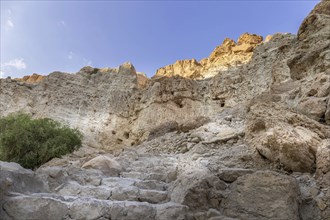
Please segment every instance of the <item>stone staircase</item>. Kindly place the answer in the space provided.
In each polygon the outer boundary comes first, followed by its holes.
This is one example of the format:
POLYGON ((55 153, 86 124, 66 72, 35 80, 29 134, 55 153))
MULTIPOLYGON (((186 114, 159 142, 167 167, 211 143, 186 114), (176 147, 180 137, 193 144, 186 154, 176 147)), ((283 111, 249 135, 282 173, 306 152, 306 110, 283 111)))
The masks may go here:
MULTIPOLYGON (((116 160, 125 166, 125 169, 120 172, 118 176, 112 176, 106 175, 99 170, 93 169, 85 169, 78 166, 79 162, 70 160, 70 163, 77 165, 57 166, 49 166, 40 168, 37 172, 37 177, 48 183, 43 189, 37 190, 32 190, 28 193, 23 193, 18 189, 12 189, 9 195, 2 204, 0 219, 86 219, 109 219, 113 220, 122 219, 128 220, 149 219, 189 219, 189 207, 172 202, 169 187, 176 179, 177 171, 177 162, 175 157, 168 155, 159 155, 139 154, 135 151, 121 154, 116 160)), ((28 181, 20 184, 29 184, 28 181)))

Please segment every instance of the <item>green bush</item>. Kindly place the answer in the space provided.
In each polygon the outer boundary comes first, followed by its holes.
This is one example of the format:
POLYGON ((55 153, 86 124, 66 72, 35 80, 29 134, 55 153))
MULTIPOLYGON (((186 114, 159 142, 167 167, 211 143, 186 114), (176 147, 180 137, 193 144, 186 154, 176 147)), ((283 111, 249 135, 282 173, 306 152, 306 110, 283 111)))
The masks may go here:
POLYGON ((63 155, 72 152, 81 146, 82 134, 76 129, 72 129, 58 122, 48 118, 38 119, 32 119, 28 114, 17 113, 19 114, 13 114, 0 118, 0 160, 18 163, 24 167, 32 169, 40 166, 53 158, 62 156, 63 155))

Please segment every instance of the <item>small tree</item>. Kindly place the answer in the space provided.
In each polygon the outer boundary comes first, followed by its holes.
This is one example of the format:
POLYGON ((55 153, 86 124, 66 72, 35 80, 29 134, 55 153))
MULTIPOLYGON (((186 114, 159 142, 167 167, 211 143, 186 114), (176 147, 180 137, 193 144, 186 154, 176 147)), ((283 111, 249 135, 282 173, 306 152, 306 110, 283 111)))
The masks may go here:
POLYGON ((81 146, 82 134, 76 129, 72 129, 58 122, 48 118, 36 119, 32 119, 28 114, 17 113, 19 114, 13 114, 0 118, 0 160, 12 162, 16 162, 26 168, 30 168, 32 169, 40 166, 53 158, 61 156, 72 152, 81 146))

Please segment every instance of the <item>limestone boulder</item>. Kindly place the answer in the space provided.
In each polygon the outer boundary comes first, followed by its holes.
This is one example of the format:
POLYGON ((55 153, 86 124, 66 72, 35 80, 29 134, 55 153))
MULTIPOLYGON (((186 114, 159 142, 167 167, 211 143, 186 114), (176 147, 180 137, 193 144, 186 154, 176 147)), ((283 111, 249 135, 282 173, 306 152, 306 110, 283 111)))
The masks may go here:
POLYGON ((123 170, 122 166, 114 159, 109 157, 110 156, 102 155, 101 155, 94 158, 82 165, 82 168, 89 169, 93 169, 102 171, 105 175, 112 176, 119 176, 120 172, 124 171, 123 170))
POLYGON ((258 152, 267 158, 269 158, 273 161, 278 161, 288 168, 294 171, 307 172, 313 172, 315 168, 315 150, 321 141, 317 135, 310 132, 309 130, 302 127, 288 128, 278 126, 272 128, 267 131, 261 143, 263 143, 257 147, 258 152))
POLYGON ((12 192, 17 192, 21 193, 26 192, 32 193, 43 192, 47 192, 47 185, 43 183, 42 179, 41 179, 31 170, 25 169, 18 164, 17 163, 0 161, 0 196, 3 196, 12 192))
POLYGON ((221 204, 225 214, 230 217, 241 219, 267 219, 282 220, 289 219, 296 220, 300 219, 299 214, 299 188, 294 178, 271 171, 259 171, 253 174, 249 174, 239 177, 230 187, 231 192, 230 192, 227 198, 225 198, 221 204))
POLYGON ((192 172, 186 172, 178 178, 178 180, 174 184, 173 189, 171 195, 171 200, 178 203, 186 205, 193 209, 194 211, 207 209, 207 207, 218 208, 221 201, 223 197, 223 192, 227 187, 226 183, 219 179, 217 176, 208 174, 202 170, 196 170, 192 172))
POLYGON ((10 219, 65 219, 69 211, 69 209, 66 204, 61 201, 51 198, 32 198, 21 196, 17 197, 13 197, 8 199, 3 205, 3 209, 9 220, 10 219), (14 218, 8 217, 13 216, 14 218))
POLYGON ((285 107, 274 103, 269 105, 265 104, 257 104, 251 108, 247 119, 246 132, 246 138, 249 144, 254 147, 263 156, 270 160, 283 166, 287 170, 303 172, 315 172, 315 157, 317 149, 321 144, 322 140, 329 137, 329 128, 320 124, 317 122, 302 115, 293 112, 285 107))

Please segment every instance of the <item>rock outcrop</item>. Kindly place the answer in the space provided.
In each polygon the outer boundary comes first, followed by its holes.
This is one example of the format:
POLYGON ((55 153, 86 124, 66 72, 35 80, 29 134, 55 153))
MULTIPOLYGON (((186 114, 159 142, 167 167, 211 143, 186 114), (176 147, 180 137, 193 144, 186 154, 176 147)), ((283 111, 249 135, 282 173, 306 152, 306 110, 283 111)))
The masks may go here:
POLYGON ((136 71, 132 64, 126 63, 118 68, 101 68, 85 67, 75 74, 53 72, 38 83, 28 83, 10 79, 0 79, 0 116, 20 111, 39 117, 49 117, 60 121, 80 130, 84 135, 83 147, 74 153, 50 161, 35 171, 26 170, 16 164, 0 162, 0 219, 146 219, 194 219, 198 220, 237 219, 314 219, 319 220, 330 219, 330 162, 329 153, 330 127, 330 43, 329 34, 330 24, 329 1, 321 1, 302 23, 297 35, 277 33, 263 41, 258 35, 243 34, 237 42, 227 39, 213 51, 210 57, 199 62, 195 60, 179 61, 158 71, 156 77, 149 79, 136 71))
POLYGON ((45 76, 34 73, 35 74, 30 75, 32 76, 27 75, 29 76, 25 76, 22 78, 17 78, 14 80, 20 81, 18 82, 33 83, 37 83, 41 81, 45 78, 45 76))
POLYGON ((222 71, 228 70, 228 68, 233 67, 239 66, 245 64, 251 60, 253 53, 254 48, 261 43, 262 43, 263 39, 262 37, 254 34, 245 33, 239 37, 237 43, 227 37, 220 46, 216 47, 209 57, 203 59, 198 62, 196 59, 186 60, 180 60, 173 64, 161 68, 157 70, 155 77, 159 77, 163 76, 168 77, 178 76, 191 79, 199 79, 208 78, 214 76, 218 74, 222 71))

